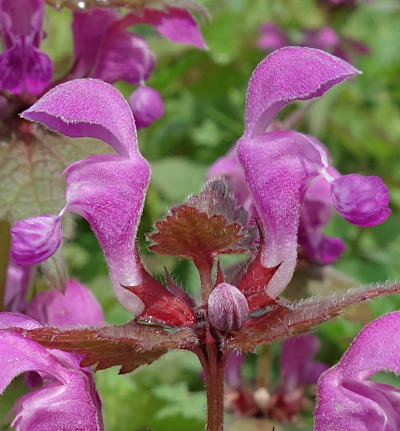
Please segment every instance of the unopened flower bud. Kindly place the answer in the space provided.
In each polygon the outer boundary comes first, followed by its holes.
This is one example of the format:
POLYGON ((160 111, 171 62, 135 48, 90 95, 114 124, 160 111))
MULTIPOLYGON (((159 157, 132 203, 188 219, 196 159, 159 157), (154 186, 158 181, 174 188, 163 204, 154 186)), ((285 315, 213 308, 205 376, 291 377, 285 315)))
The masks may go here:
POLYGON ((142 85, 133 92, 129 98, 129 104, 132 110, 134 116, 136 127, 139 128, 147 127, 154 121, 160 118, 163 114, 163 102, 158 92, 152 88, 142 85))
POLYGON ((211 293, 208 299, 208 314, 211 324, 218 329, 224 332, 240 329, 246 319, 249 312, 248 304, 246 299, 242 292, 237 289, 236 287, 226 283, 219 283, 211 293))

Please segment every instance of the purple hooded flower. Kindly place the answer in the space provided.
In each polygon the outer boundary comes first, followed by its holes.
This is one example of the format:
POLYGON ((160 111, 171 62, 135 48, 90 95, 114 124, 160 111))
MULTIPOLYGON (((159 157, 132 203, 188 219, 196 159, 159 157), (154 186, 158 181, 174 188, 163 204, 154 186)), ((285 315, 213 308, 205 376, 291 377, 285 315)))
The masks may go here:
POLYGON ((318 388, 317 406, 315 412, 315 431, 378 431, 397 431, 400 426, 400 417, 399 406, 400 390, 392 386, 372 381, 368 378, 381 371, 390 371, 400 374, 400 346, 398 334, 400 333, 400 312, 395 312, 383 316, 368 324, 358 335, 337 365, 325 372, 319 379, 318 388))
POLYGON ((328 26, 325 26, 319 29, 307 29, 304 33, 304 40, 303 45, 306 46, 324 50, 333 54, 347 61, 351 61, 352 54, 356 53, 364 55, 369 54, 369 47, 362 42, 355 39, 338 35, 334 30, 334 29, 328 26))
POLYGON ((154 66, 154 55, 145 40, 136 34, 128 31, 127 27, 137 24, 148 24, 154 27, 165 37, 173 42, 188 44, 204 50, 206 46, 196 22, 187 10, 175 8, 169 8, 165 11, 160 11, 144 8, 140 15, 133 12, 124 17, 112 10, 95 8, 87 12, 75 12, 72 26, 74 39, 74 76, 99 78, 111 83, 120 80, 124 80, 132 84, 136 84, 147 79, 154 66))
POLYGON ((257 43, 257 47, 261 49, 270 50, 275 50, 283 47, 289 45, 289 41, 284 31, 276 24, 272 22, 268 22, 270 23, 265 23, 260 26, 259 31, 261 35, 257 43))
POLYGON ((43 324, 47 324, 53 326, 57 326, 65 328, 85 325, 86 326, 100 326, 104 324, 104 319, 101 307, 91 292, 83 285, 74 280, 69 280, 66 285, 64 294, 54 288, 50 290, 39 293, 29 305, 26 314, 43 324))
MULTIPOLYGON (((329 264, 335 261, 345 249, 344 243, 338 238, 325 236, 322 232, 323 228, 330 220, 333 205, 331 196, 330 183, 322 176, 311 183, 307 190, 301 209, 300 216, 298 236, 298 240, 308 258, 312 261, 321 264, 329 264)), ((207 173, 209 178, 223 176, 227 181, 236 198, 236 203, 246 209, 251 216, 249 220, 251 223, 257 215, 257 212, 249 189, 246 182, 243 168, 237 158, 236 144, 234 145, 226 155, 216 160, 207 173)), ((332 178, 336 178, 341 175, 331 166, 326 169, 332 178)), ((317 140, 313 138, 316 145, 319 145, 327 154, 327 150, 317 140)))
POLYGON ((17 399, 16 403, 12 410, 14 417, 11 425, 18 431, 40 431, 49 429, 83 431, 104 431, 101 413, 101 402, 96 391, 91 370, 87 368, 80 367, 78 356, 52 349, 46 349, 29 339, 14 331, 4 329, 16 327, 27 329, 33 329, 41 326, 37 322, 23 315, 8 313, 0 313, 0 394, 14 378, 23 373, 32 371, 38 373, 40 386, 17 399))
POLYGON ((139 88, 133 92, 130 98, 130 105, 134 111, 137 127, 146 127, 153 121, 161 117, 163 113, 163 105, 159 94, 154 90, 144 85, 154 67, 155 57, 148 44, 142 37, 126 29, 131 26, 137 24, 147 24, 153 26, 162 35, 173 42, 191 45, 204 50, 206 46, 196 22, 187 10, 169 7, 162 11, 144 8, 141 14, 132 12, 122 18, 117 12, 105 9, 93 9, 88 12, 75 12, 72 26, 74 38, 74 61, 73 76, 98 78, 110 83, 122 80, 134 85, 140 84, 139 88))
MULTIPOLYGON (((305 100, 320 96, 332 86, 358 73, 356 69, 346 62, 325 52, 310 48, 286 47, 272 53, 257 66, 250 80, 247 95, 245 119, 245 132, 236 147, 239 162, 244 170, 246 183, 257 211, 266 233, 262 263, 266 267, 280 266, 268 285, 268 294, 274 298, 284 289, 290 280, 296 265, 298 234, 301 212, 310 213, 311 208, 303 208, 303 203, 313 182, 324 179, 331 194, 335 189, 335 180, 326 150, 316 139, 293 131, 273 131, 265 133, 270 122, 282 107, 294 100, 305 100)), ((375 183, 375 192, 379 195, 375 201, 379 207, 372 208, 368 204, 372 191, 373 185, 367 178, 359 177, 363 187, 355 188, 357 202, 363 202, 362 207, 341 207, 348 185, 341 192, 339 198, 331 201, 342 215, 346 212, 352 213, 347 219, 356 224, 364 226, 367 220, 369 225, 381 223, 390 213, 387 207, 387 188, 383 185, 375 183)), ((321 235, 315 244, 309 244, 309 248, 322 246, 325 250, 320 257, 322 261, 329 262, 342 251, 342 245, 337 241, 326 242, 321 235)), ((303 228, 319 233, 327 215, 320 214, 320 220, 304 220, 303 228)), ((327 199, 323 195, 318 198, 324 206, 327 199)))
POLYGON ((49 84, 52 78, 53 70, 51 62, 48 56, 43 52, 38 49, 43 33, 41 29, 44 12, 44 0, 0 0, 0 22, 4 51, 0 56, 0 88, 9 91, 14 94, 20 94, 25 91, 31 94, 40 94, 49 84))
MULTIPOLYGON (((150 176, 150 169, 148 163, 139 153, 135 126, 131 110, 121 94, 110 85, 98 80, 84 79, 71 81, 55 88, 44 96, 23 114, 24 118, 42 122, 49 127, 71 137, 93 137, 104 140, 119 153, 88 157, 69 166, 65 171, 67 185, 66 196, 66 204, 57 217, 60 218, 65 211, 72 211, 86 218, 97 237, 107 260, 114 289, 119 300, 126 308, 136 314, 142 312, 143 304, 140 299, 122 287, 141 284, 142 276, 134 258, 134 241, 150 176)), ((30 246, 30 241, 36 241, 40 233, 30 237, 32 222, 35 218, 18 221, 18 236, 12 231, 12 252, 17 261, 36 263, 45 259, 55 250, 52 244, 59 244, 60 232, 51 237, 51 248, 38 257, 34 245, 30 246), (28 236, 22 235, 26 227, 28 236)), ((43 226, 40 231, 46 234, 54 224, 54 220, 49 218, 49 226, 43 226)))
POLYGON ((72 26, 74 39, 74 77, 91 77, 101 79, 107 82, 112 83, 120 80, 124 80, 132 84, 136 84, 147 79, 154 66, 155 58, 146 41, 139 36, 126 30, 121 24, 122 17, 116 12, 106 9, 93 9, 88 12, 75 12, 72 26))

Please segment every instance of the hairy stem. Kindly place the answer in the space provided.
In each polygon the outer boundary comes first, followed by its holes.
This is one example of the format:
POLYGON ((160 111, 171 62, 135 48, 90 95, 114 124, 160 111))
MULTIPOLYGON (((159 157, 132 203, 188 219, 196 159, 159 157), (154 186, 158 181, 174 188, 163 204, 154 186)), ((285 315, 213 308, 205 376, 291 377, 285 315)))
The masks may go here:
POLYGON ((196 259, 194 262, 198 270, 200 278, 201 284, 202 295, 203 305, 207 304, 209 294, 211 293, 213 287, 212 282, 212 277, 213 259, 204 257, 203 259, 196 259))
POLYGON ((206 344, 205 352, 201 349, 201 353, 197 352, 204 371, 205 377, 207 401, 207 431, 223 431, 224 403, 224 381, 225 357, 218 350, 217 343, 211 342, 206 344))

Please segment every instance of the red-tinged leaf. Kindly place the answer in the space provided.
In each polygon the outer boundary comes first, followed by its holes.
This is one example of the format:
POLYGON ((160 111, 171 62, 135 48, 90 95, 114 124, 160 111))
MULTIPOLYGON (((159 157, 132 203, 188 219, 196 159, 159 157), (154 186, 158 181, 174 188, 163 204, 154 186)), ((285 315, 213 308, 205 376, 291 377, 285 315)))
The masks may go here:
POLYGON ((171 276, 166 267, 164 267, 165 275, 169 291, 176 297, 183 301, 190 309, 192 309, 197 306, 193 298, 186 293, 182 288, 175 283, 171 276))
POLYGON ((45 327, 31 330, 12 329, 37 342, 44 347, 57 349, 84 355, 80 366, 89 366, 97 364, 96 370, 105 369, 117 365, 121 366, 120 372, 121 374, 130 372, 142 365, 151 363, 169 350, 191 348, 197 344, 197 339, 193 331, 187 328, 181 328, 169 333, 153 327, 142 325, 133 321, 123 326, 115 326, 96 328, 87 328, 66 330, 58 328, 45 327))
POLYGON ((175 327, 181 327, 183 326, 192 327, 196 320, 196 318, 189 304, 184 300, 170 291, 159 282, 152 277, 144 268, 138 256, 136 258, 138 267, 141 269, 142 279, 142 284, 135 286, 123 286, 127 289, 139 297, 145 305, 143 312, 136 319, 151 323, 157 323, 163 325, 175 327))
POLYGON ((170 213, 162 220, 155 223, 156 231, 148 237, 154 244, 150 246, 151 251, 161 254, 172 255, 189 258, 195 261, 209 261, 210 257, 220 254, 227 254, 242 253, 249 250, 256 235, 255 229, 246 227, 248 214, 243 208, 237 208, 224 180, 218 179, 209 182, 199 195, 190 197, 183 205, 171 209, 170 213))
POLYGON ((237 331, 232 331, 231 335, 226 341, 226 347, 231 349, 233 348, 244 351, 252 351, 258 344, 268 342, 310 330, 315 325, 330 319, 339 315, 344 308, 350 305, 371 299, 371 298, 400 292, 400 284, 394 285, 377 285, 351 289, 347 292, 333 295, 321 298, 312 298, 296 302, 276 299, 277 305, 273 306, 261 316, 249 319, 241 329, 237 331))
POLYGON ((262 265, 263 246, 261 244, 254 260, 249 265, 245 271, 243 276, 240 281, 238 288, 246 296, 248 303, 250 312, 271 305, 275 303, 275 299, 270 297, 267 292, 267 287, 269 282, 279 267, 279 265, 272 268, 267 268, 262 265))

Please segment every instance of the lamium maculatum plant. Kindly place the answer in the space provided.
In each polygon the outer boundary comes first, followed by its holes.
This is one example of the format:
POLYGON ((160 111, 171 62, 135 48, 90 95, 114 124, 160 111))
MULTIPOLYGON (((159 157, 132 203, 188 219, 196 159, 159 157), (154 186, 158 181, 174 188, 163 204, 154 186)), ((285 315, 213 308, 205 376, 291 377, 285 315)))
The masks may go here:
MULTIPOLYGON (((258 345, 306 332, 317 324, 338 315, 344 307, 376 296, 398 293, 400 286, 387 284, 356 288, 343 293, 294 301, 281 296, 295 272, 301 225, 301 246, 313 257, 329 260, 338 256, 337 241, 331 241, 321 234, 324 222, 312 220, 312 203, 319 202, 323 208, 335 208, 344 219, 359 226, 372 226, 383 222, 389 216, 387 187, 376 176, 340 175, 332 166, 326 149, 316 138, 291 130, 268 130, 271 119, 288 103, 322 96, 332 86, 357 75, 358 71, 345 61, 317 49, 287 46, 271 54, 256 67, 248 85, 244 130, 228 160, 230 169, 212 176, 199 194, 172 208, 149 235, 149 249, 156 254, 176 256, 193 261, 200 276, 201 300, 192 297, 167 274, 165 286, 144 268, 135 240, 151 172, 149 164, 139 152, 134 118, 127 102, 111 85, 96 79, 71 80, 52 89, 22 114, 22 118, 40 123, 68 137, 91 137, 104 140, 116 153, 91 156, 70 165, 64 172, 67 184, 65 205, 55 214, 45 214, 18 221, 11 229, 11 256, 17 264, 36 264, 52 256, 60 245, 63 215, 68 212, 78 213, 88 221, 104 252, 116 297, 132 315, 132 321, 122 326, 104 326, 92 321, 84 326, 69 327, 68 321, 43 321, 39 306, 31 306, 32 318, 10 313, 3 316, 0 338, 0 390, 4 389, 15 375, 32 371, 39 373, 42 386, 29 399, 36 397, 34 405, 26 403, 24 396, 17 401, 15 424, 18 430, 48 430, 55 412, 60 411, 58 429, 103 430, 100 404, 91 379, 90 365, 99 370, 118 365, 121 373, 129 373, 144 364, 150 364, 172 349, 182 349, 196 353, 203 368, 207 395, 208 431, 223 431, 225 365, 230 355, 254 351, 258 345), (232 271, 222 267, 218 255, 247 253, 247 261, 232 271), (61 384, 74 394, 61 400, 57 392, 61 384), (73 412, 79 408, 88 414, 74 422, 73 412)), ((379 348, 372 357, 363 356, 365 364, 356 369, 352 365, 364 339, 381 329, 378 324, 362 333, 338 366, 321 377, 315 430, 326 431, 353 430, 336 418, 338 407, 336 396, 348 416, 354 403, 359 410, 358 416, 379 414, 377 403, 368 402, 368 410, 356 400, 368 391, 374 401, 391 396, 392 392, 379 386, 365 386, 363 371, 385 366, 385 353, 379 348), (345 388, 347 398, 339 396, 345 388)), ((306 363, 291 373, 283 367, 283 384, 276 399, 298 388, 306 381, 317 379, 306 363)), ((312 340, 308 359, 315 353, 312 340)), ((363 430, 377 430, 366 425, 363 430)))

